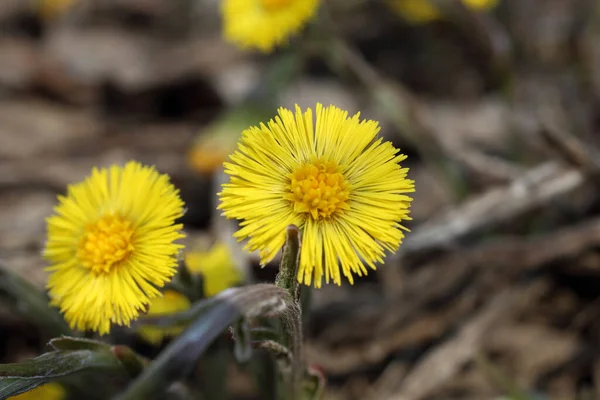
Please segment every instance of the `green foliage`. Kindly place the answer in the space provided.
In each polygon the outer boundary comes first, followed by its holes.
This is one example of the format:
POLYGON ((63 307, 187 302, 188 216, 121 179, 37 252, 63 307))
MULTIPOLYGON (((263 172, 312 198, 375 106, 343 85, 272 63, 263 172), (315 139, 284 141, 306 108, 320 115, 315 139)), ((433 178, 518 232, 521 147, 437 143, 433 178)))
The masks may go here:
POLYGON ((67 344, 69 338, 62 338, 55 343, 60 347, 73 349, 56 350, 42 355, 36 358, 20 363, 0 365, 0 398, 4 398, 22 393, 31 390, 40 385, 75 374, 90 371, 104 374, 108 373, 125 377, 127 373, 119 359, 112 353, 111 346, 88 342, 88 347, 82 342, 74 342, 67 344))
POLYGON ((157 398, 174 382, 186 376, 195 364, 200 356, 218 335, 233 323, 243 316, 251 317, 268 313, 275 315, 286 310, 291 301, 286 291, 275 286, 266 284, 260 284, 238 288, 228 289, 211 299, 205 300, 200 304, 207 303, 197 307, 202 312, 193 323, 177 338, 166 347, 161 353, 128 388, 118 399, 122 400, 147 399, 157 398))
MULTIPOLYGON (((88 339, 60 336, 48 342, 53 351, 23 363, 0 365, 0 397, 13 396, 54 380, 66 381, 83 392, 97 390, 84 383, 80 374, 91 373, 94 382, 101 378, 126 384, 131 381, 125 390, 115 398, 123 400, 162 398, 172 384, 187 377, 209 345, 231 325, 235 342, 234 353, 238 362, 247 363, 252 368, 266 368, 272 379, 278 380, 277 388, 279 398, 294 399, 316 399, 324 381, 306 370, 303 355, 299 284, 297 278, 300 248, 299 230, 293 226, 287 228, 287 239, 276 285, 260 284, 228 289, 213 297, 196 302, 189 310, 173 315, 141 318, 139 324, 165 327, 187 324, 188 328, 176 338, 151 362, 141 357, 128 347, 120 345, 115 346, 88 339), (266 364, 254 362, 254 347, 266 351, 278 367, 276 371, 269 369, 266 364)), ((47 298, 21 279, 8 273, 0 277, 17 283, 10 292, 32 311, 32 319, 54 327, 54 332, 61 332, 61 325, 52 323, 57 313, 44 317, 44 312, 48 313, 47 298)), ((219 391, 225 393, 226 380, 215 379, 214 383, 223 386, 219 391)), ((102 388, 107 394, 112 389, 102 388)), ((185 279, 179 282, 185 287, 185 279)), ((219 368, 223 374, 226 368, 219 368)))
POLYGON ((4 263, 0 261, 0 292, 6 296, 13 302, 16 309, 30 321, 40 327, 50 336, 73 335, 73 333, 64 320, 57 309, 49 306, 49 298, 45 293, 32 284, 10 270, 4 263))

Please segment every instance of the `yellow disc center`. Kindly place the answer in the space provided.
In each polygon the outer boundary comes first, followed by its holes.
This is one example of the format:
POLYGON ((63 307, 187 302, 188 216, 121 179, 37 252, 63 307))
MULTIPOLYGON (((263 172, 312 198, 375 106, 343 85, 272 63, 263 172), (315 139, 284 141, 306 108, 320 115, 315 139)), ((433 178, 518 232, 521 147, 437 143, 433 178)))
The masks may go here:
POLYGON ((261 0, 264 8, 269 11, 274 11, 282 8, 290 4, 291 0, 261 0))
POLYGON ((316 161, 302 165, 292 172, 291 176, 290 193, 284 197, 294 203, 294 211, 302 213, 308 213, 313 219, 317 220, 330 217, 339 210, 349 209, 347 202, 349 195, 349 185, 342 174, 339 171, 338 165, 334 162, 321 160, 316 161))
POLYGON ((97 221, 87 226, 78 247, 77 256, 82 265, 96 273, 109 273, 114 265, 126 259, 133 250, 132 238, 134 231, 131 222, 117 215, 110 214, 101 218, 97 221))

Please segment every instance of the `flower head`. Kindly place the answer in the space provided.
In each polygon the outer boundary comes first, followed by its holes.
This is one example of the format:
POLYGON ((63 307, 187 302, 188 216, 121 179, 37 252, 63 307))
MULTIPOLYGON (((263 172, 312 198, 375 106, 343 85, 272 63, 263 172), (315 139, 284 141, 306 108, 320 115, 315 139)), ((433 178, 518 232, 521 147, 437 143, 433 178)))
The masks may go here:
MULTIPOLYGON (((166 290, 162 297, 157 297, 151 300, 147 315, 150 316, 162 316, 181 312, 189 309, 191 305, 187 297, 173 290, 166 290)), ((158 327, 160 326, 141 325, 137 331, 140 336, 149 343, 156 345, 163 341, 164 338, 176 336, 184 330, 186 326, 158 327)))
MULTIPOLYGON (((441 18, 441 14, 437 7, 428 0, 388 0, 388 2, 393 9, 401 16, 409 21, 417 24, 430 22, 441 18)), ((464 5, 469 8, 476 11, 484 11, 493 8, 498 2, 498 0, 461 0, 464 5)))
POLYGON ((70 185, 66 196, 58 196, 59 203, 55 208, 55 214, 47 219, 48 237, 44 255, 51 264, 47 269, 50 273, 47 286, 54 305, 58 306, 71 327, 81 330, 91 329, 102 334, 109 332, 111 323, 128 326, 149 303, 151 299, 161 295, 157 287, 161 287, 175 275, 177 263, 176 258, 182 246, 173 242, 183 237, 181 224, 174 224, 175 220, 183 215, 183 203, 167 175, 161 175, 153 168, 131 161, 123 167, 114 165, 108 169, 93 169, 91 175, 81 183, 70 185))
POLYGON ((224 290, 239 284, 242 280, 242 276, 241 272, 236 266, 230 250, 226 243, 217 243, 208 251, 189 251, 185 255, 186 266, 190 273, 202 275, 203 281, 204 297, 211 297, 219 293, 224 290))
POLYGON ((286 42, 291 35, 299 31, 316 12, 321 0, 223 0, 222 5, 225 38, 243 48, 255 48, 268 53, 275 47, 286 42))
POLYGON ((62 400, 66 398, 66 392, 64 388, 61 384, 55 382, 51 382, 46 384, 39 386, 27 392, 14 396, 9 397, 8 400, 37 400, 41 399, 48 400, 62 400))
POLYGON ((262 264, 270 261, 284 244, 286 226, 293 224, 300 228, 303 236, 298 281, 319 287, 323 280, 341 284, 341 273, 353 284, 353 275, 367 275, 366 265, 375 270, 375 262, 383 262, 385 250, 396 251, 404 236, 401 221, 407 220, 411 198, 405 194, 414 191, 414 182, 406 178, 408 169, 401 167, 399 163, 406 158, 392 144, 376 137, 379 130, 377 122, 360 120, 359 113, 350 118, 347 113, 333 106, 324 108, 317 103, 315 121, 310 108, 303 112, 296 105, 296 113, 283 108, 279 108, 279 115, 268 123, 244 131, 237 150, 225 165, 225 172, 230 175, 230 182, 223 185, 220 208, 226 217, 241 219, 241 229, 234 235, 240 240, 248 238, 247 250, 260 250, 262 264))

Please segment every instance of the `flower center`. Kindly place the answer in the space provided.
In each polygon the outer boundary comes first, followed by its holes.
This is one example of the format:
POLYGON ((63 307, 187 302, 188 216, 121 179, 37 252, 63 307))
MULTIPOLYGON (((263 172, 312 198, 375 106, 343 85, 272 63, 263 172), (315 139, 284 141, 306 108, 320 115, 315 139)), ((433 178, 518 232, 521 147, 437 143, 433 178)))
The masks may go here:
POLYGON ((269 11, 274 11, 282 8, 288 5, 292 1, 290 0, 261 0, 264 8, 269 11))
POLYGON ((132 238, 134 231, 131 222, 115 214, 109 214, 104 216, 94 223, 87 226, 78 247, 77 256, 83 266, 91 270, 95 273, 106 273, 110 272, 113 266, 127 258, 134 248, 132 242, 132 238))
POLYGON ((294 204, 294 211, 302 213, 309 213, 313 219, 317 220, 330 217, 339 210, 345 210, 349 209, 347 202, 349 195, 349 185, 342 174, 338 171, 338 165, 334 162, 318 159, 313 162, 302 165, 291 173, 290 193, 284 196, 287 200, 291 200, 294 204))

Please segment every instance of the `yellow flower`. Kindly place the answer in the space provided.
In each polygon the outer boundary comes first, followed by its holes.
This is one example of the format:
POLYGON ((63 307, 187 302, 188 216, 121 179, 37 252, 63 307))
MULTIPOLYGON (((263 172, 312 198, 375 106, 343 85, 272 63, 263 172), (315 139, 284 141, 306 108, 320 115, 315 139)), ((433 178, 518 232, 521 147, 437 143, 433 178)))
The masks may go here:
POLYGON ((217 170, 221 168, 223 163, 227 158, 230 152, 235 148, 239 135, 239 129, 235 129, 236 125, 240 125, 237 120, 231 121, 227 119, 217 121, 201 133, 188 154, 188 164, 191 169, 204 176, 210 176, 217 170))
POLYGON ((252 103, 240 106, 226 112, 209 125, 201 130, 188 155, 188 165, 193 171, 205 176, 210 176, 222 167, 223 163, 231 152, 235 150, 241 131, 251 124, 256 123, 261 120, 266 113, 263 111, 262 107, 258 107, 252 103))
POLYGON ((45 19, 53 19, 58 17, 65 13, 75 4, 77 0, 39 0, 38 6, 40 15, 45 19))
POLYGON ((344 276, 353 284, 353 274, 366 275, 365 263, 374 270, 376 262, 383 262, 384 250, 396 251, 404 236, 401 221, 407 220, 411 198, 404 194, 414 191, 414 182, 406 178, 408 169, 400 167, 399 162, 405 159, 391 143, 376 137, 379 130, 377 122, 361 120, 359 113, 349 118, 348 113, 333 106, 325 108, 317 104, 315 121, 310 107, 304 114, 297 105, 295 115, 289 110, 280 107, 279 115, 268 123, 244 131, 237 150, 225 165, 225 172, 230 175, 230 182, 223 185, 220 208, 225 216, 242 220, 240 229, 234 236, 240 240, 249 238, 246 248, 251 251, 260 250, 262 264, 272 260, 284 243, 286 226, 293 224, 301 228, 303 237, 298 280, 308 285, 314 280, 315 287, 321 287, 323 276, 326 282, 341 284, 339 264, 344 276))
POLYGON ((288 38, 302 29, 315 14, 321 0, 223 0, 222 9, 225 38, 243 48, 255 48, 265 52, 271 51, 274 47, 287 42, 288 38))
MULTIPOLYGON (((420 23, 426 23, 441 18, 441 15, 438 9, 428 0, 388 0, 388 2, 393 9, 400 15, 409 21, 419 24, 420 23)), ((477 11, 484 11, 495 7, 499 0, 462 0, 465 6, 477 11)))
POLYGON ((161 295, 157 287, 161 287, 172 278, 176 271, 177 262, 176 257, 183 246, 173 242, 183 237, 181 224, 174 224, 175 220, 183 215, 183 203, 167 175, 161 175, 152 167, 143 166, 137 162, 131 161, 123 167, 114 165, 108 169, 93 169, 91 175, 81 183, 70 185, 66 196, 58 196, 59 204, 54 208, 56 214, 47 219, 48 239, 44 253, 45 258, 51 262, 48 286, 53 305, 59 306, 70 326, 82 330, 90 329, 104 334, 109 332, 111 323, 129 326, 130 322, 138 317, 140 310, 145 310, 151 299, 161 295))
POLYGON ((499 0, 462 0, 463 3, 468 7, 474 10, 488 10, 496 6, 499 0))
POLYGON ((236 266, 232 255, 228 246, 224 243, 217 243, 208 251, 193 251, 185 253, 185 259, 188 271, 193 274, 201 274, 203 278, 203 282, 204 296, 211 297, 226 289, 234 286, 238 284, 242 281, 242 276, 241 272, 236 266))
POLYGON ((211 141, 206 141, 193 146, 188 155, 188 163, 190 167, 201 175, 209 176, 222 166, 223 161, 226 159, 228 154, 221 149, 219 144, 211 141))
MULTIPOLYGON (((187 297, 175 291, 170 290, 166 290, 162 297, 155 298, 151 301, 147 316, 158 316, 171 314, 184 311, 190 308, 190 302, 187 297)), ((156 345, 163 341, 164 337, 171 337, 176 336, 184 330, 186 326, 161 327, 157 326, 141 325, 138 330, 138 334, 145 340, 151 344, 156 345)))
POLYGON ((54 382, 51 382, 46 384, 39 386, 27 392, 14 396, 9 397, 8 400, 62 400, 66 398, 66 392, 62 385, 54 382))

